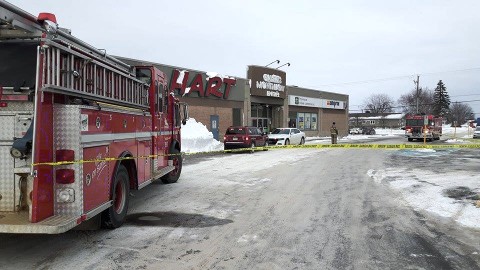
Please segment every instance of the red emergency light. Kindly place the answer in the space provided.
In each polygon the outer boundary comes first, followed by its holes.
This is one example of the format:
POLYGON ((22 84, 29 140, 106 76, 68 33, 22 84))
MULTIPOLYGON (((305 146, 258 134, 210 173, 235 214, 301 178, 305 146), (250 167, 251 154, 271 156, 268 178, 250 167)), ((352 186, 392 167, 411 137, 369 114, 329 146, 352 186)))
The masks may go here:
POLYGON ((50 13, 45 13, 41 12, 43 13, 39 13, 37 20, 37 21, 42 22, 46 21, 46 20, 50 21, 54 23, 57 23, 56 16, 54 14, 50 13))

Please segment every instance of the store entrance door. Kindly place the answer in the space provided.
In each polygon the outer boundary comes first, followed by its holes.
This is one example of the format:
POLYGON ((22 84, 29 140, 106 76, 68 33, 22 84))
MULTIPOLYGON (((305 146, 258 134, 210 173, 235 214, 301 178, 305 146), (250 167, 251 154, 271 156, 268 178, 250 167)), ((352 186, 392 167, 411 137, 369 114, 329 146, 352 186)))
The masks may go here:
POLYGON ((264 132, 269 132, 269 125, 270 119, 268 118, 253 118, 252 121, 252 126, 258 127, 258 128, 264 132))
POLYGON ((219 116, 217 115, 210 115, 210 129, 213 135, 213 138, 216 140, 218 140, 219 136, 219 116))

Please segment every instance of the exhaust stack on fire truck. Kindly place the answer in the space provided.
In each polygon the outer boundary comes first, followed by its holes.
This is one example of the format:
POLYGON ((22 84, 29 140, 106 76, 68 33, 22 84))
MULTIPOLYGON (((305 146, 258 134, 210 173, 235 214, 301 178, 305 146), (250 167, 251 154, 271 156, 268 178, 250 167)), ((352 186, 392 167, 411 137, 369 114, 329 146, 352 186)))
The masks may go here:
POLYGON ((53 14, 43 13, 36 17, 7 2, 0 0, 0 103, 0 200, 0 232, 13 233, 59 233, 64 232, 91 218, 101 216, 102 224, 110 229, 121 226, 127 214, 129 193, 130 189, 141 189, 158 178, 167 184, 178 181, 182 168, 180 128, 188 117, 188 106, 180 101, 168 90, 166 74, 152 66, 130 66, 110 56, 60 29, 53 14))

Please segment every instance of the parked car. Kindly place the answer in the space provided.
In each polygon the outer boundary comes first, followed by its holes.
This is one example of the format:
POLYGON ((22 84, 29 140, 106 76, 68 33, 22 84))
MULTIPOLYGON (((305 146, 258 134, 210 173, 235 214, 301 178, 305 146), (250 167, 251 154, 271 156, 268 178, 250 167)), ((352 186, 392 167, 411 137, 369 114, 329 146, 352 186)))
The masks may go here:
POLYGON ((363 127, 362 130, 362 134, 367 135, 375 135, 376 133, 375 129, 372 127, 363 127))
POLYGON ((252 153, 256 147, 268 146, 268 137, 266 132, 262 132, 259 128, 255 127, 241 126, 232 126, 227 128, 224 138, 224 150, 232 149, 245 148, 250 148, 252 153))
POLYGON ((477 126, 473 134, 473 138, 480 138, 480 126, 477 126))
POLYGON ((349 130, 349 134, 362 134, 362 129, 358 127, 354 127, 356 128, 352 128, 349 130))
POLYGON ((271 145, 285 145, 294 144, 303 145, 305 142, 305 133, 296 128, 277 128, 271 132, 268 136, 268 144, 271 145))

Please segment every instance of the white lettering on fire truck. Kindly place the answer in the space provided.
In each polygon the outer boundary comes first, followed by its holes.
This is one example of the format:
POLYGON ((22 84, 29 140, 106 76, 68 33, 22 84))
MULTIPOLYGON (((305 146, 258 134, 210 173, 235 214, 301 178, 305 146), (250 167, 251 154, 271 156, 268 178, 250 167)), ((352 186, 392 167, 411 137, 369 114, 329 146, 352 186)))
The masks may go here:
POLYGON ((106 168, 107 164, 108 163, 104 160, 102 160, 102 155, 103 154, 99 153, 96 158, 97 160, 101 160, 96 162, 95 163, 96 167, 95 168, 91 174, 93 179, 97 178, 97 176, 101 175, 102 171, 106 168))

